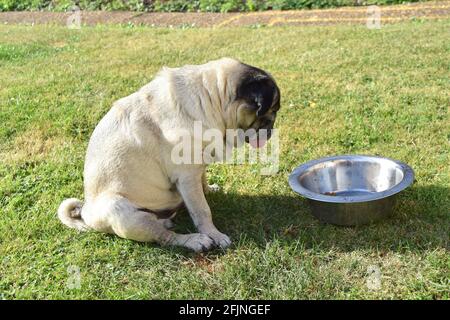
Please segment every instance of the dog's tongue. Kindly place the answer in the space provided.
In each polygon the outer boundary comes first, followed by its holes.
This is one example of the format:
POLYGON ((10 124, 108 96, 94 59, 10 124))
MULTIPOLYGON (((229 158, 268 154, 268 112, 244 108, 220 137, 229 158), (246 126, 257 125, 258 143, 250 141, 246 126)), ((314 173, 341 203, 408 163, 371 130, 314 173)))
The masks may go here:
POLYGON ((254 148, 258 148, 262 147, 266 144, 267 140, 266 138, 260 137, 258 138, 250 139, 249 141, 250 145, 254 148))

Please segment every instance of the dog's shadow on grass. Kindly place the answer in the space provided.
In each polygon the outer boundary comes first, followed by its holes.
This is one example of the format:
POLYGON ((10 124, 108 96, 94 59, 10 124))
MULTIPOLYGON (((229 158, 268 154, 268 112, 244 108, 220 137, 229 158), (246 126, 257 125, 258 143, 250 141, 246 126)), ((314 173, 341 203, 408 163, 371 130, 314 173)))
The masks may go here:
MULTIPOLYGON (((437 186, 413 186, 400 194, 392 216, 385 220, 369 225, 354 227, 342 227, 321 223, 311 215, 306 200, 294 194, 282 195, 243 195, 230 193, 226 194, 220 192, 208 195, 208 201, 213 212, 213 218, 218 229, 230 236, 235 243, 245 243, 252 242, 258 246, 265 247, 267 242, 276 240, 288 244, 299 243, 306 249, 327 250, 331 249, 347 252, 355 250, 374 249, 381 251, 407 251, 425 250, 437 248, 448 248, 448 234, 450 205, 449 188, 437 186)), ((176 219, 178 232, 195 232, 186 211, 181 213, 176 219)))

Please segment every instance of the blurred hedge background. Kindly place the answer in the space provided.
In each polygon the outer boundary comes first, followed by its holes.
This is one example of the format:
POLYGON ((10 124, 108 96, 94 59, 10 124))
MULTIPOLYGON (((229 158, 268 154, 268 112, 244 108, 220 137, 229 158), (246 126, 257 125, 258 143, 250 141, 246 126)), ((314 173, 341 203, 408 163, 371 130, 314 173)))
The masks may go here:
POLYGON ((345 6, 397 4, 411 2, 418 2, 421 0, 412 0, 408 1, 400 0, 196 0, 192 1, 172 0, 63 0, 0 0, 0 11, 23 11, 27 10, 38 11, 67 11, 72 9, 76 5, 82 10, 127 10, 136 11, 159 12, 225 12, 275 10, 287 10, 321 8, 345 6))

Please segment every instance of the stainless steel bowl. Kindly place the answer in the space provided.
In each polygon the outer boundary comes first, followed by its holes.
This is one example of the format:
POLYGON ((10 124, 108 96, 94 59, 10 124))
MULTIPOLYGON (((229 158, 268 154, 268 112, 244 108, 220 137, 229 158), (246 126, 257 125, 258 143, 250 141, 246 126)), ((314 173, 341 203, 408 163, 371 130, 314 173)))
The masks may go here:
POLYGON ((411 167, 401 162, 383 157, 359 155, 343 155, 318 159, 302 164, 293 171, 289 178, 289 184, 294 191, 308 199, 311 205, 313 215, 323 222, 346 226, 362 225, 379 220, 391 214, 395 201, 395 195, 413 183, 414 173, 411 167))

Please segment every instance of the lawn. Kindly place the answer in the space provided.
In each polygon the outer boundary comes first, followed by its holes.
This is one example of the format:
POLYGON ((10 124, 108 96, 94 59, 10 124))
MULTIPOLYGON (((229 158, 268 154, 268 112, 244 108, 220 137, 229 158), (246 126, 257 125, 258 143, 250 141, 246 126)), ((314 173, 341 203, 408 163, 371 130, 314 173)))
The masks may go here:
MULTIPOLYGON (((85 27, 75 30, 54 26, 0 26, 0 298, 86 298, 90 299, 207 298, 250 298, 351 299, 364 298, 449 299, 450 283, 449 231, 450 227, 450 124, 448 115, 450 102, 450 24, 449 20, 429 22, 417 21, 385 26, 380 30, 370 30, 362 26, 233 28, 215 29, 118 26, 85 27), (210 183, 221 185, 222 191, 207 196, 216 225, 234 241, 228 250, 197 254, 178 248, 138 243, 95 232, 81 233, 64 227, 56 217, 56 210, 62 199, 69 197, 83 198, 82 179, 83 160, 89 137, 97 123, 115 100, 133 92, 149 81, 162 66, 202 63, 223 56, 232 56, 267 70, 276 78, 282 93, 282 106, 276 125, 280 131, 280 170, 276 176, 260 176, 258 165, 213 165, 208 170, 210 183), (345 228, 322 224, 311 216, 306 201, 292 192, 287 183, 288 174, 299 164, 318 157, 347 153, 383 155, 406 162, 415 169, 416 183, 400 195, 393 217, 377 224, 353 228, 345 228), (381 275, 379 286, 368 286, 375 268, 381 275)), ((175 220, 177 232, 191 232, 194 228, 186 212, 181 212, 175 220)))

